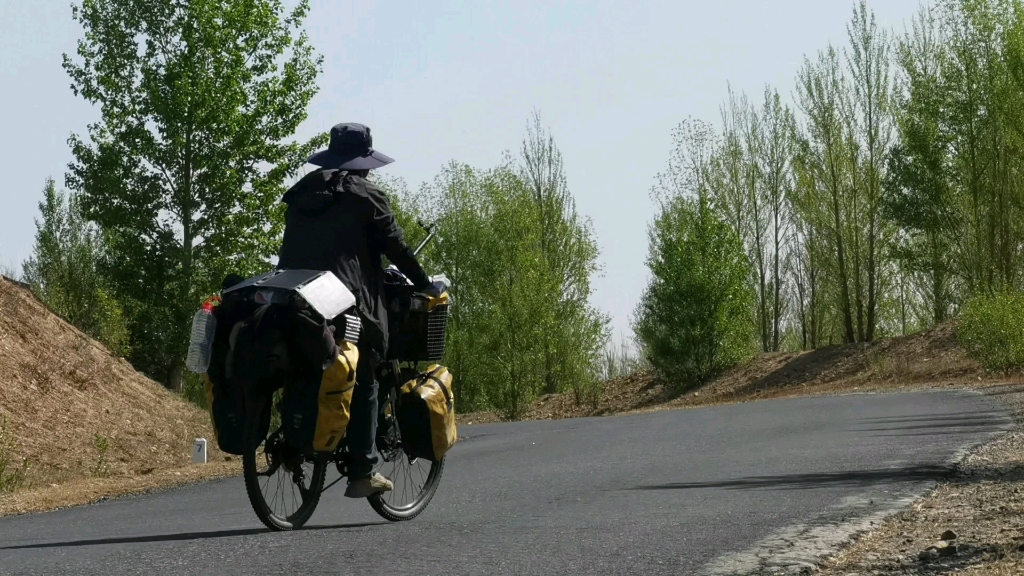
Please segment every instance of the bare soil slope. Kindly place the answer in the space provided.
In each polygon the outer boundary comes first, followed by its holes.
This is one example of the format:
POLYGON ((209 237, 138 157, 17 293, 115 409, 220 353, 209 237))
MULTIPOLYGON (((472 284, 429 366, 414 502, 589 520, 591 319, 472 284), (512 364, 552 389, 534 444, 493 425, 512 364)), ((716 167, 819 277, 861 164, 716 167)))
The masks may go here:
MULTIPOLYGON (((224 463, 226 456, 215 449, 209 415, 133 369, 125 360, 113 356, 101 345, 47 310, 29 291, 0 278, 0 415, 6 418, 8 432, 13 435, 16 459, 28 458, 28 487, 11 495, 0 496, 0 514, 80 503, 107 495, 169 483, 167 479, 156 481, 174 469, 190 467, 192 442, 198 437, 210 439, 210 461, 224 463)), ((197 471, 171 472, 171 476, 193 479, 197 471)), ((200 475, 221 473, 208 465, 200 475)))
MULTIPOLYGON (((974 386, 1024 381, 1021 375, 999 375, 986 372, 977 362, 970 358, 959 344, 952 323, 922 333, 864 344, 830 346, 807 352, 765 354, 759 355, 703 386, 683 393, 643 372, 608 382, 597 405, 578 405, 570 394, 549 395, 541 397, 526 414, 525 419, 548 419, 606 415, 625 412, 740 402, 799 395, 923 388, 974 386)), ((500 420, 494 413, 473 413, 460 416, 460 422, 488 422, 500 420)))

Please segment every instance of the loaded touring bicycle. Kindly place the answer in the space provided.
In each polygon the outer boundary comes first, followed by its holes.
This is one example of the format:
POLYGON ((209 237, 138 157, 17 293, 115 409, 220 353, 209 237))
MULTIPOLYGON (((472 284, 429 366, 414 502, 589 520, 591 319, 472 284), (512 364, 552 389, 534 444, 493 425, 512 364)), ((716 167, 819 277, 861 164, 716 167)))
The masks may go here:
MULTIPOLYGON (((355 297, 332 272, 307 270, 276 270, 235 283, 207 302, 195 317, 188 363, 189 369, 202 374, 219 449, 242 457, 245 486, 253 511, 272 530, 296 530, 311 518, 323 492, 346 478, 349 455, 344 436, 355 377, 360 322, 354 311, 355 297), (287 323, 298 314, 331 326, 339 346, 339 361, 323 371, 299 361, 295 343, 286 338, 287 323), (328 467, 335 466, 341 477, 327 483, 328 467)), ((455 441, 454 404, 449 371, 435 363, 443 357, 450 300, 446 290, 438 300, 419 293, 396 268, 386 269, 385 291, 388 309, 390 340, 385 360, 378 367, 377 471, 393 481, 394 490, 369 496, 369 505, 386 520, 399 521, 413 519, 427 507, 439 484, 447 451, 455 441)), ((414 252, 418 254, 434 235, 428 226, 428 236, 414 252)))

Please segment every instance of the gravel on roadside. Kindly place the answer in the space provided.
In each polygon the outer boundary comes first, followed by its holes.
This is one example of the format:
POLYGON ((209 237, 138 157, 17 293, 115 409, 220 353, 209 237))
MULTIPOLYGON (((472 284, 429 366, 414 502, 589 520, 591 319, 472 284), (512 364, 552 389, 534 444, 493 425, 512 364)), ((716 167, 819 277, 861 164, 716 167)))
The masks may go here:
POLYGON ((1024 385, 988 388, 985 392, 995 397, 1016 420, 1015 428, 995 440, 971 451, 961 460, 953 477, 940 483, 931 493, 906 510, 891 517, 876 530, 861 535, 848 546, 823 563, 816 573, 824 576, 927 575, 961 574, 975 576, 1024 575, 1024 385))

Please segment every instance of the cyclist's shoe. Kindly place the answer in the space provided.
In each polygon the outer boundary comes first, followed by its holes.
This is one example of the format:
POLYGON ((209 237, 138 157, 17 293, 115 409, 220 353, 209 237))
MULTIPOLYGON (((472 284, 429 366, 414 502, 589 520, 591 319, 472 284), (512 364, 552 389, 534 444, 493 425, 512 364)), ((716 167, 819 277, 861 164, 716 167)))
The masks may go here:
POLYGON ((345 496, 351 498, 366 498, 374 494, 393 490, 393 483, 378 472, 370 476, 350 481, 345 492, 345 496))

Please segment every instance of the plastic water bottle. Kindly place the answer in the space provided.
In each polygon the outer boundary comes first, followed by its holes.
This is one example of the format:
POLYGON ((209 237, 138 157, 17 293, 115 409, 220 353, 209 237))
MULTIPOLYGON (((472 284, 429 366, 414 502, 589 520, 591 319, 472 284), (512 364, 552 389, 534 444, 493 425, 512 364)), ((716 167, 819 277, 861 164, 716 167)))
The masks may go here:
POLYGON ((191 371, 197 373, 205 373, 208 369, 211 361, 213 341, 216 329, 216 318, 213 312, 215 300, 211 299, 204 303, 194 317, 193 321, 189 347, 185 366, 191 371))

